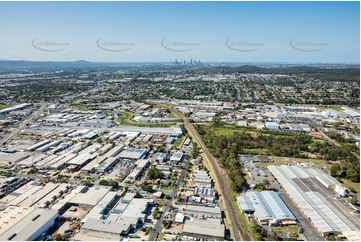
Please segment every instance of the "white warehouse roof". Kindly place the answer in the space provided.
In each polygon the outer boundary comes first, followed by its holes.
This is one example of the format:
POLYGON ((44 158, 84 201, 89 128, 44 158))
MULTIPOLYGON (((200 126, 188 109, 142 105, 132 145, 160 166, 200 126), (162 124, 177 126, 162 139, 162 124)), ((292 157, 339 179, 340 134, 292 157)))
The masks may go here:
POLYGON ((321 233, 335 233, 335 232, 348 234, 349 237, 351 233, 359 234, 359 229, 340 211, 316 190, 317 191, 305 191, 297 184, 300 180, 301 184, 303 182, 299 179, 306 178, 311 179, 311 177, 315 178, 316 174, 319 174, 319 170, 315 170, 314 168, 301 168, 297 166, 287 166, 284 165, 280 166, 269 166, 268 168, 271 172, 283 186, 289 195, 297 204, 301 209, 311 220, 321 233))

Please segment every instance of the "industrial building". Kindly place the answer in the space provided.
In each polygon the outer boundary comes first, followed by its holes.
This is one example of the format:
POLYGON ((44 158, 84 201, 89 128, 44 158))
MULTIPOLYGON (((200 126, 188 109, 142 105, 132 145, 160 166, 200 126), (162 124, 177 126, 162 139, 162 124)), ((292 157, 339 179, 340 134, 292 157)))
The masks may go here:
POLYGON ((347 238, 354 238, 358 236, 358 241, 360 232, 359 225, 354 221, 349 219, 350 215, 345 213, 347 213, 346 209, 341 210, 337 209, 343 205, 335 203, 339 202, 334 200, 332 195, 330 200, 330 198, 326 198, 329 193, 332 194, 330 188, 336 185, 334 179, 318 169, 310 167, 288 166, 283 165, 281 166, 269 166, 268 168, 272 174, 280 183, 291 198, 315 226, 323 236, 336 235, 344 236, 347 238))
POLYGON ((130 172, 128 176, 127 176, 126 180, 133 181, 133 182, 139 178, 143 171, 141 170, 134 169, 131 173, 130 172))
POLYGON ((33 241, 37 238, 43 233, 47 231, 50 227, 54 225, 55 220, 58 216, 58 212, 48 209, 44 209, 24 207, 9 207, 0 213, 0 241, 33 241))
POLYGON ((109 209, 111 207, 110 206, 115 199, 117 195, 117 192, 113 191, 109 191, 90 211, 84 218, 82 221, 83 223, 90 219, 98 220, 101 219, 105 219, 105 210, 109 209))
POLYGON ((170 157, 170 161, 176 163, 177 163, 181 162, 184 156, 183 152, 179 151, 175 151, 177 152, 174 152, 172 156, 170 157))
POLYGON ((161 134, 168 135, 174 137, 178 137, 183 135, 183 134, 182 130, 178 127, 161 128, 155 127, 147 127, 127 126, 120 126, 114 129, 116 130, 123 131, 127 131, 138 132, 148 134, 161 134))
POLYGON ((265 127, 269 129, 270 130, 277 130, 279 129, 279 125, 275 122, 265 122, 265 127))
POLYGON ((40 147, 35 150, 35 151, 40 152, 45 152, 49 150, 49 149, 58 145, 63 142, 60 140, 56 140, 52 142, 40 147))
POLYGON ((193 185, 193 187, 199 187, 212 188, 212 180, 208 173, 206 171, 202 170, 195 170, 191 175, 191 181, 193 185))
POLYGON ((184 213, 191 215, 198 215, 198 217, 204 217, 221 219, 222 217, 221 211, 219 207, 210 207, 200 206, 190 205, 186 205, 185 209, 184 207, 183 209, 184 213))
POLYGON ((16 165, 20 167, 29 167, 33 166, 37 163, 43 160, 49 156, 45 154, 40 154, 38 155, 29 157, 17 163, 16 165))
POLYGON ((102 187, 93 187, 91 188, 85 192, 81 192, 77 194, 69 200, 69 203, 77 205, 80 207, 85 208, 93 208, 99 201, 103 199, 106 194, 110 192, 110 188, 102 187))
POLYGON ((11 177, 4 177, 0 176, 0 198, 1 198, 15 190, 21 186, 27 183, 26 179, 25 178, 11 177))
POLYGON ((123 159, 136 160, 141 159, 145 157, 148 151, 146 149, 142 149, 130 148, 125 150, 124 150, 119 154, 119 158, 123 159))
POLYGON ((85 192, 86 188, 86 186, 78 186, 72 190, 71 191, 71 192, 67 194, 50 208, 51 209, 60 213, 61 213, 67 208, 67 204, 68 206, 70 200, 79 193, 85 192))
POLYGON ((21 161, 29 157, 30 155, 30 153, 26 152, 22 152, 10 153, 0 152, 0 166, 7 166, 19 163, 21 161))
POLYGON ((154 154, 151 159, 153 161, 151 162, 156 162, 161 163, 165 162, 167 155, 166 153, 164 153, 158 152, 154 154))
POLYGON ((60 197, 64 193, 69 189, 69 185, 65 184, 60 184, 48 183, 45 185, 38 184, 35 182, 29 182, 29 183, 21 187, 16 190, 8 197, 4 197, 4 201, 8 201, 7 206, 31 207, 35 205, 39 207, 45 207, 54 201, 54 198, 60 197))
POLYGON ((221 225, 219 220, 198 220, 194 219, 193 221, 186 220, 184 224, 183 231, 183 235, 188 237, 187 240, 198 240, 202 239, 207 240, 217 240, 222 241, 224 240, 225 232, 225 227, 222 223, 221 225))
POLYGON ((151 200, 145 199, 135 199, 133 193, 126 193, 119 203, 113 208, 110 207, 114 200, 118 192, 108 192, 96 205, 82 221, 83 223, 80 233, 75 236, 75 239, 82 239, 80 238, 91 240, 101 240, 105 239, 118 240, 123 236, 128 234, 132 228, 138 228, 140 224, 144 223, 146 218, 146 212, 148 205, 151 200), (112 211, 108 215, 104 211, 112 211))
POLYGON ((41 141, 33 145, 26 148, 25 150, 28 151, 34 151, 39 148, 45 145, 50 143, 52 141, 48 139, 45 140, 41 141))
POLYGON ((287 224, 296 224, 296 219, 292 213, 284 203, 276 192, 270 191, 263 191, 261 192, 249 192, 245 195, 241 195, 237 197, 237 203, 241 211, 248 214, 253 214, 259 223, 263 225, 267 225, 274 224, 272 225, 287 224))
MULTIPOLYGON (((118 155, 124 148, 124 146, 122 145, 117 145, 115 146, 107 152, 104 155, 104 156, 109 157, 114 157, 118 155)), ((107 145, 105 146, 101 149, 98 151, 101 153, 107 145)))
POLYGON ((109 170, 115 166, 119 160, 117 157, 110 157, 106 159, 104 159, 106 160, 99 165, 96 169, 98 172, 105 172, 109 170))

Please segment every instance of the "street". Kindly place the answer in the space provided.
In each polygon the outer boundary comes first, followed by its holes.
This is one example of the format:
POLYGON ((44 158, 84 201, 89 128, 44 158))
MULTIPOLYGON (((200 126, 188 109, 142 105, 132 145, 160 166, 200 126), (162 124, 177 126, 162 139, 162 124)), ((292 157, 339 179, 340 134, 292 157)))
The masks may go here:
MULTIPOLYGON (((171 190, 170 195, 170 199, 168 199, 167 203, 164 209, 163 214, 167 214, 169 211, 171 205, 172 205, 174 197, 176 196, 177 192, 185 177, 186 171, 186 169, 183 169, 177 182, 174 188, 171 190)), ((150 234, 148 241, 155 241, 160 233, 161 233, 162 228, 162 224, 164 217, 165 216, 161 216, 161 217, 156 223, 154 226, 153 230, 150 234)), ((187 166, 190 161, 188 158, 186 164, 186 168, 187 166)))

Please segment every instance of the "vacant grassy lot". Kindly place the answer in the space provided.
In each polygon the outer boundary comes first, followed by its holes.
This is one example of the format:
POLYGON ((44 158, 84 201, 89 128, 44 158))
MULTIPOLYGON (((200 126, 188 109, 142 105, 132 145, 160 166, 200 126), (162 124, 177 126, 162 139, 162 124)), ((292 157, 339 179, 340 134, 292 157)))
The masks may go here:
POLYGON ((177 138, 176 142, 175 140, 174 147, 176 148, 180 148, 180 147, 183 142, 187 137, 186 136, 182 136, 182 137, 177 138))
POLYGON ((338 111, 342 111, 343 109, 342 110, 341 106, 318 106, 318 108, 322 110, 331 109, 338 111))
POLYGON ((74 108, 80 111, 89 111, 89 109, 86 105, 82 104, 76 104, 78 105, 74 105, 74 108))

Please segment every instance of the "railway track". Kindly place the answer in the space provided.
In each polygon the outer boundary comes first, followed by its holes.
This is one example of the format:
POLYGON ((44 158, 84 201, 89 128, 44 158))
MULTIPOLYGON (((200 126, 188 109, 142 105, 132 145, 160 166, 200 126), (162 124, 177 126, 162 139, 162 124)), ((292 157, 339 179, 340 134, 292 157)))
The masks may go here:
POLYGON ((184 119, 184 122, 187 129, 195 139, 202 149, 207 158, 211 165, 213 170, 217 177, 218 182, 220 187, 222 196, 226 204, 228 211, 229 217, 231 221, 233 240, 238 241, 244 241, 244 240, 248 241, 250 240, 249 236, 244 233, 240 224, 236 216, 236 211, 233 203, 227 191, 227 186, 225 181, 220 172, 220 168, 218 163, 213 157, 203 142, 198 133, 194 128, 188 121, 189 120, 184 119))

